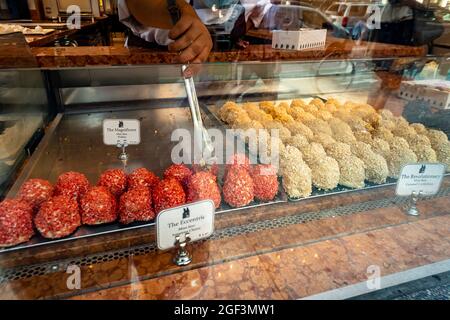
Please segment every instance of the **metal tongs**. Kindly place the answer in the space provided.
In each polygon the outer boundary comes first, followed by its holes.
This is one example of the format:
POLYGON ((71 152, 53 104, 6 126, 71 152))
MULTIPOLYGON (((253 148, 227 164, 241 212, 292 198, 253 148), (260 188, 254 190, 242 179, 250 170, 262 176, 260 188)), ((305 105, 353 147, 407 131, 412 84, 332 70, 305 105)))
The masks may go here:
POLYGON ((215 159, 212 156, 214 149, 211 139, 206 129, 203 124, 202 117, 195 87, 193 76, 189 69, 189 65, 182 65, 182 75, 184 80, 185 88, 188 99, 190 109, 194 128, 194 143, 196 144, 194 147, 194 162, 204 166, 213 164, 215 159))
MULTIPOLYGON (((194 82, 193 75, 189 66, 189 64, 185 65, 182 65, 181 69, 190 108, 194 127, 194 163, 199 163, 202 167, 213 163, 215 159, 212 156, 214 149, 212 142, 208 133, 203 124, 202 118, 199 105, 194 82)), ((181 11, 174 0, 167 0, 167 8, 174 26, 177 23, 181 17, 181 11)))

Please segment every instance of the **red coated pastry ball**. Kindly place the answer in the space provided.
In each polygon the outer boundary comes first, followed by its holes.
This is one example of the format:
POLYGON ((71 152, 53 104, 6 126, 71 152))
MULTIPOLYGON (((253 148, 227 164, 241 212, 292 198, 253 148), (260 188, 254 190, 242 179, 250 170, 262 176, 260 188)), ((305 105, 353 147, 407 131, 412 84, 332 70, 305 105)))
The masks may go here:
POLYGON ((184 186, 186 186, 190 177, 192 176, 192 172, 186 165, 182 164, 173 164, 167 168, 164 173, 164 179, 166 179, 173 178, 177 180, 184 186))
POLYGON ((26 201, 15 199, 7 199, 0 203, 0 247, 7 247, 16 245, 27 241, 34 235, 33 222, 33 210, 30 204, 26 201))
POLYGON ((41 179, 29 179, 22 185, 18 193, 18 198, 27 202, 32 206, 34 210, 38 210, 40 205, 45 201, 52 197, 54 190, 53 185, 49 181, 41 179))
POLYGON ((226 179, 227 174, 231 167, 239 167, 244 169, 249 172, 250 172, 250 168, 251 168, 249 159, 248 158, 245 154, 234 154, 230 157, 229 157, 226 163, 226 166, 224 179, 226 179))
POLYGON ((210 173, 206 171, 202 171, 194 174, 189 180, 187 187, 187 201, 192 202, 209 199, 213 201, 216 208, 219 208, 221 201, 221 196, 219 188, 216 182, 216 177, 210 173))
POLYGON ((181 184, 177 179, 172 178, 161 180, 153 190, 153 198, 154 208, 157 213, 165 209, 178 206, 184 204, 186 201, 186 196, 181 184))
POLYGON ((123 194, 120 199, 119 211, 120 221, 121 223, 126 224, 136 221, 147 221, 155 219, 155 213, 152 208, 152 199, 150 191, 148 187, 141 186, 130 190, 123 194))
POLYGON ((127 186, 127 175, 123 170, 119 169, 108 169, 102 173, 97 184, 99 186, 103 186, 107 188, 113 195, 117 197, 121 195, 126 190, 127 186))
POLYGON ((81 198, 80 203, 80 210, 82 222, 84 224, 91 225, 95 225, 113 222, 117 219, 117 203, 116 199, 110 192, 107 188, 101 186, 99 187, 93 187, 89 189, 85 195, 81 198))
POLYGON ((154 173, 149 170, 145 168, 140 168, 135 170, 129 175, 128 176, 128 187, 129 189, 133 189, 142 186, 152 189, 159 181, 159 179, 154 173))
POLYGON ((194 164, 193 167, 194 174, 195 173, 205 171, 210 173, 212 175, 217 179, 219 168, 217 164, 215 163, 213 164, 202 166, 198 164, 194 164))
POLYGON ((248 171, 242 167, 236 166, 230 168, 227 174, 223 188, 223 193, 224 199, 230 206, 235 207, 240 207, 248 205, 253 200, 254 196, 254 191, 253 182, 251 177, 248 171))
POLYGON ((84 174, 77 172, 67 172, 62 174, 58 177, 57 182, 55 186, 55 190, 54 195, 57 196, 62 195, 66 195, 72 197, 77 200, 86 193, 89 188, 90 188, 90 184, 88 180, 84 174))
POLYGON ((34 220, 36 227, 43 237, 53 239, 65 237, 73 233, 81 224, 81 220, 77 201, 72 197, 65 195, 61 195, 53 197, 42 204, 34 220))
POLYGON ((261 201, 269 201, 274 199, 278 192, 279 188, 278 180, 277 175, 277 171, 275 167, 271 165, 255 165, 251 170, 251 176, 253 181, 254 187, 254 194, 255 198, 261 201))

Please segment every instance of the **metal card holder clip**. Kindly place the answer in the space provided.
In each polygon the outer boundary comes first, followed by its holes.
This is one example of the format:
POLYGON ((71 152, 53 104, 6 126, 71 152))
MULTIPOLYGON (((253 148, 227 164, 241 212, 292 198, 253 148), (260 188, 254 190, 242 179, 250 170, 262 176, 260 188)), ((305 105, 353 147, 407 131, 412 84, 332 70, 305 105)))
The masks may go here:
POLYGON ((409 205, 407 209, 407 214, 413 216, 419 216, 420 214, 419 210, 417 207, 417 203, 420 199, 422 197, 423 193, 422 191, 417 192, 413 191, 415 192, 412 192, 409 201, 409 205))
POLYGON ((186 248, 187 245, 191 240, 189 233, 186 233, 182 242, 180 236, 176 236, 175 241, 175 245, 178 249, 177 251, 177 255, 174 257, 173 262, 178 266, 185 266, 191 263, 192 259, 192 257, 186 248))

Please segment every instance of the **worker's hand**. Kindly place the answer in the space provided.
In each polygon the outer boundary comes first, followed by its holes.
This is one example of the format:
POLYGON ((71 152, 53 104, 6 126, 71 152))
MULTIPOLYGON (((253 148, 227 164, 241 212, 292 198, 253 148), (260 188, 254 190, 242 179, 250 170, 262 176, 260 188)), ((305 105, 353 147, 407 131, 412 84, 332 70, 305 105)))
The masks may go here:
POLYGON ((208 30, 199 18, 192 7, 188 5, 182 8, 182 14, 180 19, 176 25, 170 30, 169 36, 174 42, 169 45, 169 51, 180 53, 176 62, 183 63, 200 63, 206 61, 213 45, 211 37, 208 30))

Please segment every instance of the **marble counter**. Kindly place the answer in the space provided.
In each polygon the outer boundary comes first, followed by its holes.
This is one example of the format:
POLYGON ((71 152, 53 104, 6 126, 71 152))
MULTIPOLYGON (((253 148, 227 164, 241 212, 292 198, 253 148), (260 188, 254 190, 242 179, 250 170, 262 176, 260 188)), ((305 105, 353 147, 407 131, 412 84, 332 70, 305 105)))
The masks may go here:
MULTIPOLYGON (((341 59, 360 59, 369 58, 373 59, 391 57, 401 58, 406 57, 421 57, 426 55, 426 47, 413 47, 363 42, 359 43, 349 40, 338 39, 329 37, 325 48, 300 51, 293 51, 272 49, 270 45, 250 45, 246 49, 217 52, 213 52, 209 55, 208 62, 266 61, 341 59)), ((98 66, 135 65, 166 63, 176 63, 177 54, 169 53, 162 49, 150 49, 98 46, 100 47, 35 47, 31 48, 33 54, 39 67, 46 68, 98 66)), ((8 65, 12 67, 10 59, 6 63, 0 59, 0 65, 8 65)))
POLYGON ((176 267, 172 262, 174 250, 159 252, 154 246, 154 229, 86 240, 32 251, 0 256, 0 265, 3 269, 0 279, 0 299, 66 298, 77 299, 298 299, 362 283, 369 279, 368 266, 379 268, 381 278, 440 263, 450 268, 450 178, 446 178, 439 196, 420 201, 421 216, 415 217, 408 216, 403 212, 407 200, 395 197, 393 186, 291 203, 286 203, 222 214, 216 216, 216 233, 211 239, 190 245, 194 261, 187 267, 176 267), (80 267, 81 287, 77 289, 70 286, 70 274, 65 271, 72 265, 80 267), (17 264, 33 265, 21 269, 17 264))

